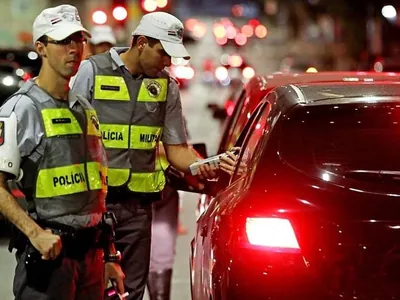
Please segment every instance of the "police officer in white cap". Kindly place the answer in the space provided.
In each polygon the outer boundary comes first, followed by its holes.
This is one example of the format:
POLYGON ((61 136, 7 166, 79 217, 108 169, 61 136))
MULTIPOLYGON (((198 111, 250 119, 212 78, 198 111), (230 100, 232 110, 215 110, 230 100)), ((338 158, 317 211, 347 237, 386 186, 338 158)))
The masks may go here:
POLYGON ((123 274, 119 265, 119 256, 114 247, 110 226, 101 226, 109 221, 105 203, 106 191, 107 162, 96 113, 87 100, 69 91, 68 82, 77 71, 82 58, 84 42, 91 35, 82 25, 76 8, 67 4, 43 10, 35 20, 33 26, 33 41, 42 60, 39 76, 26 82, 17 93, 7 100, 0 110, 0 213, 18 228, 20 235, 13 235, 9 250, 16 249, 17 265, 15 272, 13 291, 16 300, 46 300, 50 299, 73 300, 83 299, 92 300, 104 299, 104 271, 117 282, 119 290, 123 293, 123 274), (17 179, 28 204, 28 214, 8 192, 6 182, 11 179, 17 179))
MULTIPOLYGON (((142 300, 148 276, 151 242, 152 206, 154 201, 159 201, 166 181, 159 159, 157 149, 159 142, 163 143, 167 159, 171 165, 182 172, 189 173, 189 166, 198 160, 199 156, 187 143, 182 114, 182 109, 178 85, 163 68, 170 66, 172 57, 189 59, 190 55, 182 43, 184 26, 176 17, 164 12, 155 12, 144 15, 134 32, 130 47, 122 48, 113 48, 107 53, 92 56, 82 63, 75 79, 72 90, 90 99, 98 113, 104 142, 109 160, 107 208, 116 215, 118 222, 116 229, 116 246, 122 253, 121 264, 125 274, 125 289, 130 294, 127 299, 142 300)), ((229 173, 235 171, 236 157, 230 151, 220 164, 218 168, 229 173)), ((206 165, 201 165, 199 175, 200 179, 217 177, 216 169, 206 165)))
MULTIPOLYGON (((113 47, 116 45, 116 37, 113 30, 111 26, 107 25, 97 25, 92 28, 91 33, 92 37, 89 41, 88 45, 89 47, 89 51, 90 55, 94 55, 104 53, 108 51, 113 47)), ((88 57, 87 55, 86 58, 88 57)))

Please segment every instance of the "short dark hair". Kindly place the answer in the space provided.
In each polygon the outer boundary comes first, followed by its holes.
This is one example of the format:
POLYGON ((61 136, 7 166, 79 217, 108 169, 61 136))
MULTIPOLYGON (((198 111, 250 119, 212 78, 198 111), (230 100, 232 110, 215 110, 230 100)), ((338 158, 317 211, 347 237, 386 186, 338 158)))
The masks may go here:
MULTIPOLYGON (((148 41, 150 47, 152 47, 160 41, 157 39, 146 36, 143 37, 146 37, 148 41)), ((142 36, 144 35, 134 35, 132 41, 131 47, 134 48, 132 47, 136 46, 137 39, 141 36, 142 36)))
POLYGON ((40 37, 37 41, 43 43, 46 47, 48 43, 48 37, 45 35, 44 35, 40 37))

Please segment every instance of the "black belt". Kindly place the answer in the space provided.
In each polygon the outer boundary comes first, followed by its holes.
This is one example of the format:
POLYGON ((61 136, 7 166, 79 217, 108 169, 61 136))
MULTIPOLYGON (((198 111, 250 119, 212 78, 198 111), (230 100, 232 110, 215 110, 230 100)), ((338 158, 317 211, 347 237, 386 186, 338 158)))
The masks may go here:
POLYGON ((52 230, 54 234, 59 234, 63 243, 63 247, 69 252, 79 249, 84 252, 91 248, 101 248, 101 237, 102 231, 98 226, 85 228, 77 228, 67 225, 56 222, 45 220, 40 220, 36 222, 43 228, 47 228, 52 230))

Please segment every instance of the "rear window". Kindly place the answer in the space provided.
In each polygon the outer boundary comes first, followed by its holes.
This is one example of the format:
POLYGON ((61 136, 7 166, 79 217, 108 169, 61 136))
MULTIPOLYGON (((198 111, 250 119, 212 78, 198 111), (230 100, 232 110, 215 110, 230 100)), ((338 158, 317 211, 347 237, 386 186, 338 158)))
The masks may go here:
POLYGON ((326 105, 307 107, 297 107, 283 125, 283 134, 280 143, 280 149, 281 157, 293 167, 299 170, 326 180, 331 176, 344 180, 348 179, 365 182, 400 184, 400 105, 391 103, 374 103, 366 104, 357 104, 326 105))

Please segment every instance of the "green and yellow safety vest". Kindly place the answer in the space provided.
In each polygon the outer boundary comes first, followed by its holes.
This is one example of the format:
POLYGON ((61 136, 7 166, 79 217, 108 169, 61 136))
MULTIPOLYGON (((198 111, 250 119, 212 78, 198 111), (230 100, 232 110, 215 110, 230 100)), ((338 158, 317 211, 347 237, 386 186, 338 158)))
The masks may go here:
POLYGON ((160 192, 164 188, 165 180, 163 169, 157 156, 157 147, 163 131, 169 80, 169 76, 165 72, 165 78, 148 79, 150 78, 133 79, 131 75, 125 73, 119 68, 113 68, 113 62, 110 53, 106 53, 90 57, 90 61, 95 65, 95 74, 92 104, 98 114, 104 144, 106 149, 109 162, 108 181, 109 187, 119 187, 126 186, 130 191, 146 193, 160 192))
POLYGON ((67 101, 54 100, 48 94, 44 92, 32 81, 27 81, 17 94, 26 94, 33 102, 40 114, 44 134, 40 144, 22 166, 24 173, 21 189, 29 200, 33 200, 38 218, 45 219, 59 219, 77 226, 90 226, 99 221, 105 209, 105 198, 107 191, 107 168, 106 155, 102 142, 97 114, 88 101, 78 96, 79 110, 71 110, 67 101))

